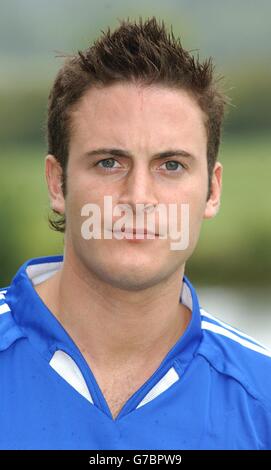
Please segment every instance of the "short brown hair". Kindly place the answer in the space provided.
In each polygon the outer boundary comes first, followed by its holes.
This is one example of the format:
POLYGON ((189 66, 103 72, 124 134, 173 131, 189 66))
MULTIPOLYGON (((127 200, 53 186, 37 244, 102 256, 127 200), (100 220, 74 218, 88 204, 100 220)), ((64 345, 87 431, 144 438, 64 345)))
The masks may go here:
MULTIPOLYGON (((63 172, 62 187, 64 198, 66 194, 66 173, 69 151, 69 141, 71 122, 70 112, 72 108, 92 86, 105 87, 118 82, 129 82, 134 81, 143 85, 160 84, 176 89, 184 89, 193 95, 206 116, 205 125, 207 136, 207 154, 209 186, 207 200, 210 195, 211 178, 220 143, 222 123, 225 111, 225 105, 230 99, 218 88, 217 83, 222 77, 214 78, 212 58, 205 59, 202 63, 182 47, 179 37, 175 38, 171 28, 171 33, 167 32, 164 21, 159 24, 156 18, 152 17, 144 21, 140 17, 139 22, 127 20, 120 20, 120 27, 111 33, 110 28, 90 47, 66 58, 56 77, 49 95, 47 129, 48 153, 53 154, 60 164, 63 172)), ((55 221, 48 215, 49 226, 55 230, 65 233, 65 215, 52 210, 57 217, 55 221)))

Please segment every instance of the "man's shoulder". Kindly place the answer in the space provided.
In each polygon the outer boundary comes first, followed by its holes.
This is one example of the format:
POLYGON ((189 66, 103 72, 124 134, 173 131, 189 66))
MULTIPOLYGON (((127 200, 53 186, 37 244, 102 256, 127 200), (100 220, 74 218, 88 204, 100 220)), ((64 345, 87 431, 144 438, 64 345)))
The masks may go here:
POLYGON ((251 336, 214 316, 204 309, 200 307, 201 317, 201 322, 203 334, 203 339, 199 348, 198 353, 204 356, 219 373, 236 381, 245 389, 248 394, 257 399, 271 412, 271 348, 267 347, 251 336))
POLYGON ((7 350, 17 339, 24 336, 22 332, 14 320, 11 310, 10 306, 6 298, 9 290, 10 286, 4 288, 0 288, 0 352, 7 350))

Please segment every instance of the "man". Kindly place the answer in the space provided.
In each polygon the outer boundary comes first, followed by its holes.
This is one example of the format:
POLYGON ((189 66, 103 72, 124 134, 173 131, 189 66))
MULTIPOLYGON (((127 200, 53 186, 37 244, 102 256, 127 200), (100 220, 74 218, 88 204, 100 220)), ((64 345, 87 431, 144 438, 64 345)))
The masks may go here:
POLYGON ((46 158, 46 175, 52 210, 60 217, 50 221, 51 226, 64 233, 64 255, 30 259, 19 269, 8 287, 1 291, 1 323, 0 360, 2 382, 0 447, 14 449, 265 449, 271 447, 271 352, 252 338, 224 323, 200 308, 195 288, 184 274, 186 262, 195 250, 203 219, 213 218, 219 210, 222 182, 222 166, 217 159, 224 108, 227 99, 217 86, 211 60, 201 63, 190 55, 173 36, 168 36, 164 25, 152 18, 138 23, 123 21, 116 31, 107 33, 89 49, 67 59, 57 76, 49 97, 48 118, 48 154, 46 158), (154 213, 154 238, 148 239, 149 226, 143 223, 143 237, 139 238, 140 230, 132 225, 115 229, 111 223, 120 221, 121 211, 110 220, 104 211, 99 219, 102 237, 95 237, 85 230, 90 225, 88 206, 104 209, 105 197, 111 197, 112 207, 129 208, 133 224, 139 206, 154 213), (156 209, 161 204, 177 207, 176 217, 182 229, 188 228, 189 240, 181 249, 172 249, 169 233, 170 221, 160 223, 156 209), (189 207, 188 223, 182 211, 183 204, 189 207))

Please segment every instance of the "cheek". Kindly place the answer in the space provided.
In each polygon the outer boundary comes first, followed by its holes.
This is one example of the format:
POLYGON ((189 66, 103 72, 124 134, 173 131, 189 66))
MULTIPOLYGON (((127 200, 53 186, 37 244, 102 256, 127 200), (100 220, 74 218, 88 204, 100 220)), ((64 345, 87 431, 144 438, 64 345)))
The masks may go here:
POLYGON ((85 204, 89 203, 93 203, 98 204, 103 201, 103 191, 100 185, 98 185, 94 178, 88 178, 84 176, 75 175, 74 180, 74 184, 70 185, 69 198, 70 205, 74 207, 81 207, 85 204))
MULTIPOLYGON (((91 217, 97 221, 95 223, 103 225, 104 203, 104 191, 102 187, 97 187, 97 183, 94 181, 86 180, 86 178, 75 178, 76 184, 71 184, 66 199, 66 210, 67 224, 73 237, 77 239, 81 237, 82 224, 91 217), (96 205, 93 210, 87 207, 88 204, 96 205)), ((81 242, 84 242, 83 237, 81 242)))
POLYGON ((198 193, 195 197, 193 201, 190 205, 190 215, 189 228, 190 244, 193 250, 197 243, 199 237, 202 224, 206 204, 205 201, 206 197, 205 193, 200 196, 202 197, 199 197, 198 193))
POLYGON ((203 217, 204 212, 206 205, 207 187, 206 185, 206 188, 200 188, 194 189, 196 190, 191 193, 191 195, 189 203, 190 210, 190 214, 191 222, 192 220, 195 225, 198 221, 200 223, 203 217))
POLYGON ((178 211, 179 223, 179 227, 182 227, 184 223, 189 227, 189 237, 191 241, 192 245, 194 245, 195 241, 198 237, 202 222, 206 205, 206 200, 207 186, 201 184, 201 187, 198 183, 186 189, 184 187, 179 200, 180 201, 178 211), (189 225, 187 224, 189 219, 189 225))

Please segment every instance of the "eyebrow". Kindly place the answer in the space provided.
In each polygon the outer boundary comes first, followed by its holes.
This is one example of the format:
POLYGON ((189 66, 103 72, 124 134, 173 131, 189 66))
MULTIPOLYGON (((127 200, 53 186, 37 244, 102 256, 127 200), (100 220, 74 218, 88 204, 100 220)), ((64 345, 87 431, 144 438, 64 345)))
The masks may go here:
MULTIPOLYGON (((126 150, 114 148, 99 148, 97 149, 91 150, 85 153, 84 156, 92 156, 104 154, 120 157, 133 157, 132 153, 126 150)), ((197 158, 192 154, 184 150, 180 149, 171 149, 169 150, 157 153, 152 156, 153 157, 157 159, 162 159, 174 156, 181 156, 193 159, 197 158)))

